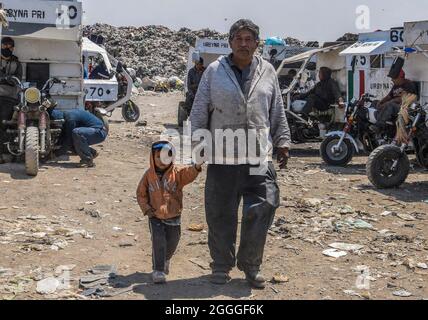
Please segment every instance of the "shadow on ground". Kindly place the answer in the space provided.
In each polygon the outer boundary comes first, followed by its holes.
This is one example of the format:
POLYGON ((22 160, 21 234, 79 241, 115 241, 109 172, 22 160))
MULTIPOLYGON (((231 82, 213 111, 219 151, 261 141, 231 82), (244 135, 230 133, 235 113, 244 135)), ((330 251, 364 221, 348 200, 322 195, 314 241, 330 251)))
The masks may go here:
POLYGON ((202 276, 197 278, 189 279, 172 280, 162 285, 156 285, 152 283, 151 274, 143 273, 135 273, 127 276, 118 276, 111 280, 110 285, 115 288, 124 288, 133 286, 133 292, 142 295, 148 300, 197 299, 207 299, 219 297, 223 297, 236 299, 240 299, 250 297, 252 293, 249 284, 243 279, 235 279, 226 285, 222 286, 214 285, 209 282, 209 276, 202 276))

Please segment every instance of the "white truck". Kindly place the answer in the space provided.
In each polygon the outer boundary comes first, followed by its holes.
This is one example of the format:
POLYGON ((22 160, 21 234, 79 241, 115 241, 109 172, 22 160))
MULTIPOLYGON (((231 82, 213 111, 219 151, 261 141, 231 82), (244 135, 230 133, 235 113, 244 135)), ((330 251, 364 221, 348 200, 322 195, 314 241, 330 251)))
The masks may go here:
POLYGON ((112 112, 117 108, 121 108, 123 118, 128 122, 137 122, 140 116, 140 109, 131 99, 133 91, 133 80, 127 71, 118 61, 108 54, 105 48, 102 47, 84 36, 83 41, 83 62, 84 68, 88 73, 88 78, 84 79, 85 105, 86 109, 91 110, 95 108, 100 108, 105 110, 106 115, 111 116, 112 112), (88 79, 95 66, 102 63, 105 64, 106 70, 109 76, 102 79, 88 79))
POLYGON ((386 31, 378 31, 370 33, 361 33, 357 42, 339 54, 346 57, 347 73, 347 91, 348 101, 355 99, 359 99, 362 95, 367 93, 373 96, 377 100, 381 100, 389 93, 392 88, 392 81, 387 76, 392 65, 395 59, 404 46, 404 27, 390 29, 386 31))
POLYGON ((55 108, 62 110, 79 108, 83 107, 83 71, 81 61, 82 54, 81 39, 82 11, 82 3, 78 1, 16 0, 0 0, 2 22, 3 26, 0 31, 1 37, 12 37, 15 43, 15 53, 22 65, 23 72, 21 80, 6 74, 3 80, 17 88, 18 96, 12 98, 14 113, 11 119, 3 119, 2 124, 5 128, 8 142, 6 144, 9 152, 19 158, 25 158, 26 173, 34 177, 38 172, 40 159, 48 158, 58 146, 59 139, 62 129, 62 121, 51 120, 50 113, 55 108))

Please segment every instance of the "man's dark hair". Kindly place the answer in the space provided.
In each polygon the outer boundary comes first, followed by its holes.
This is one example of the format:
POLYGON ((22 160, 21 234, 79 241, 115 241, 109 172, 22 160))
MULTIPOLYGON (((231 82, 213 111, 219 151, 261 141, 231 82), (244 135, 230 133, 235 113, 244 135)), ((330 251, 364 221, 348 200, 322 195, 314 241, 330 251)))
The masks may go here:
POLYGON ((203 65, 204 63, 204 59, 201 57, 198 62, 203 65))
POLYGON ((8 37, 4 37, 3 39, 2 37, 1 44, 4 45, 13 45, 11 46, 15 47, 15 42, 12 38, 8 37))
POLYGON ((243 30, 247 30, 251 32, 254 36, 256 40, 259 40, 260 32, 260 31, 259 27, 250 20, 248 19, 241 19, 234 23, 231 28, 229 34, 229 41, 232 41, 235 36, 239 31, 243 30))

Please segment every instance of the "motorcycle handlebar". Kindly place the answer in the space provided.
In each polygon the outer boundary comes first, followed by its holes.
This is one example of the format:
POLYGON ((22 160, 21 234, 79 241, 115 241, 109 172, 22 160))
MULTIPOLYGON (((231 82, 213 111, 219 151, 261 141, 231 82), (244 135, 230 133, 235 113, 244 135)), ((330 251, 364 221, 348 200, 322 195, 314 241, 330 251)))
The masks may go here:
POLYGON ((1 81, 12 82, 17 86, 19 86, 22 90, 23 86, 23 85, 19 78, 18 78, 14 76, 8 76, 6 77, 1 77, 0 79, 1 81))

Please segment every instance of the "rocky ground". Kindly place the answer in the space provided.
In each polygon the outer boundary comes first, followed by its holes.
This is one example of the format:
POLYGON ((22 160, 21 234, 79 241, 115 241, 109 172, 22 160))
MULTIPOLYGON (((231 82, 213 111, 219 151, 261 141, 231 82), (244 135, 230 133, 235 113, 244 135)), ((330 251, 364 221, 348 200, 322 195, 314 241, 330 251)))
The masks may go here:
POLYGON ((101 152, 95 169, 76 168, 77 157, 45 164, 37 179, 25 176, 22 164, 0 165, 0 299, 100 299, 329 299, 428 299, 428 244, 426 239, 428 232, 428 174, 415 167, 407 183, 400 188, 386 191, 373 189, 365 175, 366 156, 357 157, 347 168, 333 168, 322 164, 316 145, 300 145, 294 147, 288 170, 278 172, 282 201, 266 245, 264 273, 271 281, 265 291, 252 290, 243 279, 243 274, 234 269, 232 283, 222 287, 211 285, 207 278, 210 260, 204 214, 204 174, 185 190, 182 239, 177 253, 172 262, 168 284, 157 286, 150 282, 151 262, 150 236, 146 218, 142 216, 135 198, 136 187, 148 164, 149 145, 166 128, 175 128, 177 103, 181 97, 178 93, 158 95, 147 94, 138 98, 144 121, 137 126, 122 122, 118 111, 112 119, 110 139, 98 147, 101 152))

